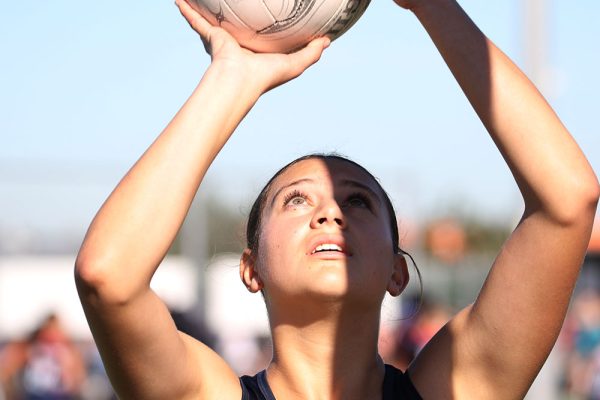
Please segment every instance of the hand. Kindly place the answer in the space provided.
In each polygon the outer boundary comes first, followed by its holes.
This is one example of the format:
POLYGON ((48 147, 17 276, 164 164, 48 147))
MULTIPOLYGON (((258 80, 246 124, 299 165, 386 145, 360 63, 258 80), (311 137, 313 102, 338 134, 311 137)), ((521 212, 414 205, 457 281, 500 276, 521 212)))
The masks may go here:
POLYGON ((419 0, 394 0, 394 2, 403 8, 410 10, 412 10, 416 7, 417 3, 421 3, 420 2, 419 0))
POLYGON ((176 4, 184 17, 193 29, 200 35, 207 53, 211 56, 212 64, 221 64, 234 69, 235 73, 240 74, 258 85, 259 90, 263 93, 288 81, 295 78, 301 74, 310 66, 318 61, 323 51, 330 44, 330 39, 324 37, 315 39, 299 51, 289 54, 256 53, 241 47, 229 33, 220 27, 213 26, 196 11, 190 5, 186 0, 175 0, 176 4))
POLYGON ((416 14, 418 13, 418 9, 424 8, 428 6, 434 6, 445 1, 448 2, 453 2, 456 0, 394 0, 394 2, 403 8, 411 11, 416 14))

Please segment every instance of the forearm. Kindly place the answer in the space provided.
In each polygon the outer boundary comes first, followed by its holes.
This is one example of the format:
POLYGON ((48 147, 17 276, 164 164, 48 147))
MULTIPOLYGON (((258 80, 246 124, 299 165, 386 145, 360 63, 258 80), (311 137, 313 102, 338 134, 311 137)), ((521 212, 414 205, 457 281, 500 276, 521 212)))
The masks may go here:
POLYGON ((507 56, 500 51, 476 26, 454 0, 430 0, 413 10, 433 40, 444 59, 508 164, 523 194, 528 213, 539 209, 559 221, 567 220, 580 211, 574 204, 586 204, 580 200, 593 199, 597 181, 591 168, 575 142, 546 101, 530 81, 507 56))
POLYGON ((77 262, 77 274, 87 282, 100 286, 105 285, 113 295, 127 297, 147 287, 154 272, 171 245, 186 215, 201 181, 209 166, 242 118, 258 98, 258 92, 248 85, 249 80, 237 74, 229 74, 225 65, 211 66, 189 99, 167 127, 126 175, 106 201, 91 224, 79 254, 77 262))
POLYGON ((552 348, 561 325, 589 238, 599 191, 598 182, 584 155, 552 109, 534 86, 512 61, 497 48, 475 25, 454 0, 423 0, 416 2, 396 1, 410 7, 427 31, 507 163, 523 195, 526 215, 501 249, 474 304, 452 320, 420 354, 418 360, 411 369, 411 375, 424 396, 436 398, 451 392, 458 398, 522 398, 552 348), (432 375, 441 376, 432 386, 432 375))

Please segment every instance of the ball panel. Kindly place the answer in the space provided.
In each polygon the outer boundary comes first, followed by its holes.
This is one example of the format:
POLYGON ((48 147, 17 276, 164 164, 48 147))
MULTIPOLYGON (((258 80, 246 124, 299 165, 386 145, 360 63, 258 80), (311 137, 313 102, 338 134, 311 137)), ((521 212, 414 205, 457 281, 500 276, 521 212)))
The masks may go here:
POLYGON ((292 30, 297 30, 298 29, 297 25, 302 22, 307 20, 308 17, 312 12, 316 4, 316 0, 299 0, 294 2, 294 8, 286 15, 282 18, 278 19, 275 23, 259 32, 259 34, 267 34, 265 35, 275 34, 292 30))
POLYGON ((362 15, 371 0, 192 0, 192 3, 198 11, 214 25, 219 25, 228 30, 238 41, 241 45, 254 51, 263 52, 290 52, 302 47, 313 38, 320 36, 327 35, 334 39, 338 37, 349 29, 362 15))
POLYGON ((223 0, 220 0, 221 8, 221 14, 219 17, 219 25, 233 35, 240 44, 247 43, 252 43, 256 37, 256 30, 249 26, 229 7, 228 3, 223 0))
POLYGON ((322 28, 318 33, 317 36, 322 36, 327 35, 333 40, 339 37, 354 25, 363 14, 370 3, 370 0, 348 0, 342 4, 342 7, 335 14, 322 28))
POLYGON ((213 25, 219 25, 218 17, 222 12, 222 8, 220 4, 220 0, 190 0, 189 4, 213 25))
POLYGON ((245 24, 231 9, 223 0, 193 0, 189 3, 206 19, 214 26, 221 26, 233 35, 239 41, 243 41, 247 42, 252 40, 255 36, 254 30, 245 24))
POLYGON ((228 5, 232 12, 248 26, 255 31, 259 31, 277 22, 266 6, 261 1, 253 0, 223 0, 224 3, 228 5))
POLYGON ((295 1, 291 0, 262 0, 265 5, 269 10, 273 16, 277 20, 281 20, 287 18, 292 12, 295 6, 295 1))

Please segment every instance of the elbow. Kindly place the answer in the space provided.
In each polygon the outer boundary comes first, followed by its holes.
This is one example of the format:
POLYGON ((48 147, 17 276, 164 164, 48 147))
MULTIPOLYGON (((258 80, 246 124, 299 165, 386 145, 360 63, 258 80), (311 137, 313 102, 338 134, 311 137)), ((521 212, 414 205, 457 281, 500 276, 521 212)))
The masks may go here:
POLYGON ((109 261, 109 257, 105 257, 87 254, 84 250, 78 254, 75 264, 74 272, 76 285, 79 296, 83 304, 97 305, 101 304, 108 305, 119 305, 126 304, 132 297, 131 291, 125 284, 128 280, 124 277, 120 278, 114 264, 109 261))
POLYGON ((98 265, 93 257, 87 257, 81 250, 76 259, 74 269, 75 280, 76 280, 78 290, 81 288, 87 288, 91 289, 100 285, 101 277, 100 271, 103 270, 98 265))
POLYGON ((600 185, 596 177, 593 175, 589 178, 580 180, 569 189, 561 194, 560 206, 555 209, 553 213, 557 221, 564 225, 584 224, 587 225, 593 223, 600 195, 600 185))
POLYGON ((589 216, 593 222, 596 212, 598 203, 600 196, 600 184, 597 179, 593 174, 588 183, 584 185, 584 187, 580 194, 581 198, 581 211, 586 218, 589 216))
POLYGON ((107 255, 105 251, 99 251, 93 248, 95 246, 88 246, 84 243, 77 256, 74 269, 76 282, 83 288, 94 289, 98 289, 105 286, 110 281, 112 273, 110 266, 112 263, 107 255))
POLYGON ((108 269, 105 264, 97 257, 88 254, 82 250, 78 255, 75 264, 74 274, 77 291, 82 302, 86 303, 93 302, 101 297, 100 294, 105 292, 105 288, 110 286, 110 274, 108 269))
POLYGON ((592 187, 591 195, 590 198, 593 211, 595 214, 600 197, 600 184, 596 178, 592 187))

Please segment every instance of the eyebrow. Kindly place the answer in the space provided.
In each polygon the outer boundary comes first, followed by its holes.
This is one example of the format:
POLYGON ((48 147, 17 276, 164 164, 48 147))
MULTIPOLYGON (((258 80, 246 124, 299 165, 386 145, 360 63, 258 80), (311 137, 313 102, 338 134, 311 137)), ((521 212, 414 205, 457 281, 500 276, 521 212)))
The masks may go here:
MULTIPOLYGON (((350 179, 345 179, 340 181, 341 185, 360 189, 365 191, 379 203, 382 204, 382 199, 377 193, 377 192, 367 185, 361 182, 350 179)), ((304 183, 314 183, 314 179, 308 178, 303 178, 291 182, 279 188, 275 193, 271 201, 271 208, 275 203, 275 201, 282 192, 287 189, 294 186, 304 183)))
POLYGON ((300 185, 298 184, 305 183, 310 183, 314 182, 314 180, 310 178, 303 178, 291 182, 279 188, 275 193, 272 199, 271 203, 271 207, 273 207, 275 203, 276 198, 277 199, 281 192, 293 186, 300 185))
POLYGON ((382 199, 381 198, 377 192, 367 185, 361 182, 349 179, 345 179, 341 181, 342 185, 356 188, 361 189, 369 193, 371 197, 372 197, 377 200, 380 204, 382 203, 382 199))

